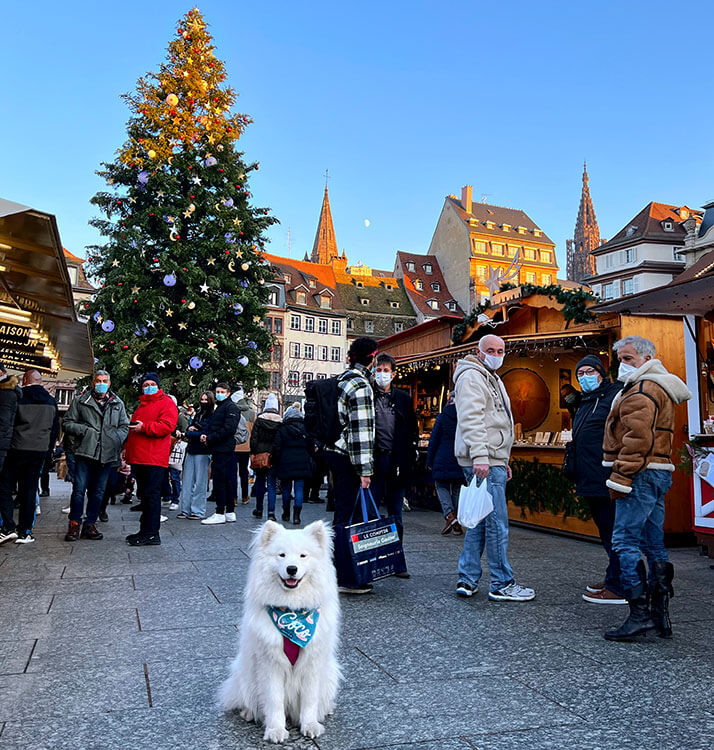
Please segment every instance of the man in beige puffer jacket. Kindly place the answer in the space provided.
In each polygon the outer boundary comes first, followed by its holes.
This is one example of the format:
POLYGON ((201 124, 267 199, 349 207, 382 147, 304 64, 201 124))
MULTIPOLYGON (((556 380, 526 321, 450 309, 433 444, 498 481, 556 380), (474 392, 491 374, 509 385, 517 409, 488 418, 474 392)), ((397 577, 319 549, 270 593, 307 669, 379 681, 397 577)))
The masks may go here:
POLYGON ((653 342, 638 336, 629 336, 615 343, 613 347, 620 362, 618 378, 625 386, 613 402, 605 428, 603 465, 611 468, 611 476, 606 482, 616 506, 612 545, 620 561, 622 587, 630 607, 630 615, 622 626, 605 634, 607 640, 629 641, 639 634, 656 627, 661 637, 672 637, 668 608, 669 598, 672 594, 673 568, 664 545, 663 525, 665 516, 664 496, 671 486, 674 467, 670 458, 674 429, 674 406, 688 400, 693 395, 679 377, 668 372, 659 360, 654 358, 656 352, 653 342), (649 562, 649 587, 651 610, 648 606, 647 583, 643 553, 649 562))
POLYGON ((478 353, 467 356, 457 362, 454 374, 457 427, 454 446, 456 458, 468 483, 475 477, 481 481, 485 480, 493 501, 494 510, 474 528, 466 531, 463 551, 459 561, 458 595, 468 597, 476 593, 482 572, 481 558, 485 546, 491 576, 489 598, 498 601, 529 601, 535 597, 535 592, 516 583, 507 555, 508 539, 508 516, 506 498, 506 483, 511 477, 509 462, 514 436, 514 428, 509 398, 503 383, 496 373, 503 363, 505 352, 505 343, 499 336, 488 335, 480 339, 478 353))

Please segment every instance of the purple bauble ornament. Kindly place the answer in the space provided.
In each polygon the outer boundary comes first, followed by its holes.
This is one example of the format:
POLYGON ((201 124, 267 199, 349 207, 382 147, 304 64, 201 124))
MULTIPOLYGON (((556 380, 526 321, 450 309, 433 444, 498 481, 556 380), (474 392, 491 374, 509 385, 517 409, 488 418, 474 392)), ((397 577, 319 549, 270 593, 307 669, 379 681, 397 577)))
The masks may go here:
POLYGON ((177 282, 177 276, 173 273, 169 273, 171 274, 166 274, 163 278, 163 284, 168 287, 174 287, 177 282))
POLYGON ((224 206, 227 208, 233 208, 234 204, 234 203, 233 199, 229 197, 223 201, 224 206))
POLYGON ((248 347, 255 350, 257 349, 257 345, 256 342, 252 341, 248 341, 247 344, 248 347))
POLYGON ((247 356, 243 355, 242 356, 238 358, 238 362, 243 366, 247 366, 249 362, 249 360, 247 356))
POLYGON ((233 233, 231 232, 226 232, 224 236, 226 242, 231 243, 235 243, 235 237, 233 233))
POLYGON ((138 179, 139 184, 145 185, 148 183, 149 177, 150 176, 148 171, 144 170, 142 170, 138 175, 137 179, 138 179))
POLYGON ((203 365, 203 361, 201 360, 196 356, 195 356, 190 359, 189 364, 192 369, 196 370, 200 369, 203 365))
POLYGON ((233 308, 235 312, 234 314, 238 315, 242 313, 244 309, 242 305, 239 303, 233 304, 233 308))
POLYGON ((214 166, 217 164, 217 160, 214 156, 210 156, 206 158, 204 162, 204 166, 209 167, 214 166))
POLYGON ((102 329, 106 332, 111 332, 114 330, 115 326, 114 322, 111 320, 105 320, 102 324, 102 329))

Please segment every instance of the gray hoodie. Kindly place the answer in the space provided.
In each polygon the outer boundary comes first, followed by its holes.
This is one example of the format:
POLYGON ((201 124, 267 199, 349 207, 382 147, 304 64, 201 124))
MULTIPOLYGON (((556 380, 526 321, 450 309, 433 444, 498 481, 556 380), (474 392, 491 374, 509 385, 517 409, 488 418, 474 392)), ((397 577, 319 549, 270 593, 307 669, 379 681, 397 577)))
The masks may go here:
POLYGON ((460 466, 469 467, 475 463, 493 466, 507 466, 514 437, 514 428, 509 397, 500 378, 486 367, 476 356, 469 355, 457 362, 454 374, 455 390, 455 403, 458 420, 454 445, 456 458, 460 466))

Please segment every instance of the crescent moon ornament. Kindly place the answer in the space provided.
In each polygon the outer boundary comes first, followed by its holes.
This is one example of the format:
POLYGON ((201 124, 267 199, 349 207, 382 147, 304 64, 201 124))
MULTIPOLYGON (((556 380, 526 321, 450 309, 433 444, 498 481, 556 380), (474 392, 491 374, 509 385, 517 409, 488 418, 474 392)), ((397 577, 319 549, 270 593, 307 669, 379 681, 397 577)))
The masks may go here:
POLYGON ((228 268, 231 272, 235 272, 235 265, 233 260, 231 260, 228 264, 228 268))
POLYGON ((138 354, 135 354, 132 361, 133 361, 133 363, 137 365, 141 365, 141 363, 138 357, 138 354))
POLYGON ((114 293, 112 293, 111 298, 111 302, 114 303, 116 302, 115 298, 114 293))
POLYGON ((174 226, 171 231, 170 234, 170 240, 175 242, 179 240, 179 235, 177 230, 174 226))
POLYGON ((220 207, 219 203, 216 203, 215 206, 216 211, 217 211, 221 208, 220 207))
POLYGON ((195 387, 196 385, 193 381, 192 375, 189 379, 189 385, 195 387))
POLYGON ((168 163, 171 164, 172 164, 173 158, 175 157, 171 156, 169 157, 168 158, 168 163))

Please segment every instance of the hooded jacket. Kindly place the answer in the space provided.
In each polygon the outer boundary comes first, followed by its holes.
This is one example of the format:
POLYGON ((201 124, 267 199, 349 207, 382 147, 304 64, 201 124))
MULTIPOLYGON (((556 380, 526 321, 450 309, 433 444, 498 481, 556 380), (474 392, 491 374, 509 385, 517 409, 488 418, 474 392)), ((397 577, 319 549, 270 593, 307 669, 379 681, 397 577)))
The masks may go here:
POLYGON ((258 416, 253 427, 250 438, 250 453, 253 454, 271 452, 277 431, 281 423, 281 417, 277 411, 272 409, 267 409, 258 416))
POLYGON ((170 397, 161 390, 154 395, 141 394, 140 399, 140 404, 131 417, 131 421, 142 421, 141 431, 130 430, 126 444, 125 453, 127 463, 134 465, 148 465, 164 467, 168 467, 171 448, 171 436, 176 428, 178 416, 177 406, 170 397))
POLYGON ((119 464, 121 452, 129 431, 129 420, 122 400, 111 391, 107 395, 106 405, 102 408, 96 401, 92 389, 74 398, 62 421, 68 449, 74 455, 115 466, 119 464))
POLYGON ((306 434, 303 416, 297 409, 290 408, 286 411, 285 416, 276 433, 272 451, 271 462, 276 471, 277 476, 282 480, 305 479, 311 477, 314 470, 314 443, 306 434))
POLYGON ((0 383, 0 469, 2 466, 2 460, 10 447, 13 435, 13 430, 17 407, 21 395, 21 391, 18 386, 18 380, 16 376, 10 376, 0 383))
MULTIPOLYGON (((613 401, 622 388, 622 383, 604 380, 596 390, 580 394, 580 405, 574 417, 571 449, 574 475, 576 483, 576 493, 581 497, 602 497, 607 498, 609 493, 606 484, 610 471, 602 465, 602 449, 605 426, 613 401)), ((577 364, 576 373, 581 365, 577 364)))
POLYGON ((501 379, 487 368, 476 356, 469 355, 457 362, 453 377, 455 384, 455 403, 458 419, 454 445, 456 458, 460 466, 470 467, 474 464, 507 467, 514 438, 514 427, 509 398, 501 379))
POLYGON ((236 445, 235 451, 245 453, 250 452, 250 435, 256 419, 256 413, 248 399, 244 396, 243 398, 236 401, 235 403, 241 414, 244 417, 248 431, 249 437, 245 442, 236 445))
POLYGON ((445 406, 442 412, 437 418, 430 436, 426 460, 426 465, 431 468, 432 477, 439 481, 463 481, 464 477, 462 469, 458 463, 454 454, 454 447, 457 424, 457 416, 455 404, 451 403, 445 406))
POLYGON ((222 401, 218 402, 206 433, 206 442, 211 454, 226 453, 233 453, 235 448, 235 435, 241 415, 237 407, 229 397, 222 401))
POLYGON ((23 386, 17 407, 11 446, 13 450, 34 452, 46 454, 55 445, 59 432, 59 425, 58 412, 56 401, 41 384, 23 386))
POLYGON ((634 476, 645 469, 675 471, 670 458, 674 429, 674 406, 685 402, 693 396, 684 382, 678 377, 668 372, 658 359, 650 359, 624 379, 624 389, 614 401, 606 423, 603 447, 603 465, 612 470, 606 485, 616 493, 629 494, 634 476))

